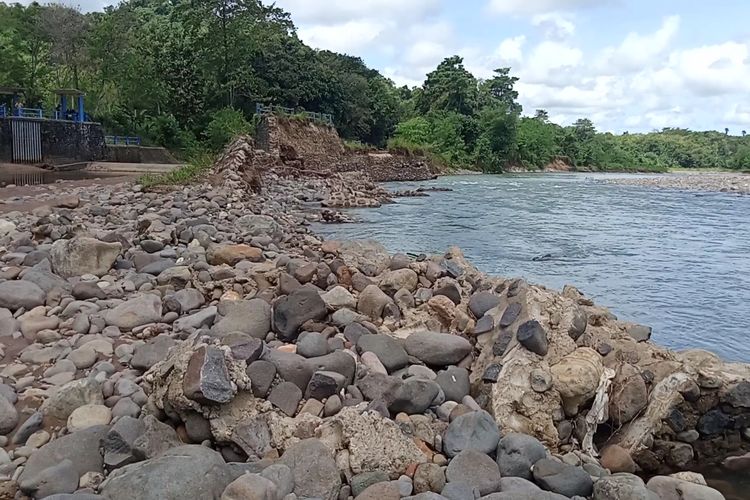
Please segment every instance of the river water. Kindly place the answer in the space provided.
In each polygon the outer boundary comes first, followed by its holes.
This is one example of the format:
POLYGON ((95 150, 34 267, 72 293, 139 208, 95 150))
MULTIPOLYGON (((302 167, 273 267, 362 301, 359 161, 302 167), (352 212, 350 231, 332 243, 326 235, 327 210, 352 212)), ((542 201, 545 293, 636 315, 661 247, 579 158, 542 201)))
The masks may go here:
POLYGON ((573 284, 601 305, 608 306, 618 317, 654 327, 653 341, 674 349, 701 348, 715 352, 727 360, 750 361, 750 196, 665 190, 602 183, 607 174, 520 174, 497 176, 453 176, 425 182, 389 184, 389 189, 402 189, 431 186, 449 188, 454 191, 430 193, 430 197, 400 198, 397 203, 380 208, 349 211, 363 223, 343 225, 318 225, 314 230, 329 238, 376 238, 392 252, 439 253, 456 244, 475 265, 489 274, 522 278, 559 290, 566 284, 573 284))

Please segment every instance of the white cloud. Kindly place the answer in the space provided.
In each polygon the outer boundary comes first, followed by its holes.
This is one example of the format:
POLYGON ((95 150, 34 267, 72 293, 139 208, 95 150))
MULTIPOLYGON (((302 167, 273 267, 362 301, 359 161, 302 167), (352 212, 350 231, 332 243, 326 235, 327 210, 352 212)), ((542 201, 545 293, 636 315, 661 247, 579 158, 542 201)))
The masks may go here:
POLYGON ((724 120, 728 123, 741 126, 750 127, 750 105, 743 103, 733 103, 728 111, 724 114, 724 120))
POLYGON ((316 25, 300 28, 297 33, 306 43, 315 48, 324 49, 351 54, 373 43, 386 28, 385 24, 373 21, 351 21, 342 24, 334 25, 316 25))
POLYGON ((600 6, 607 3, 610 0, 490 0, 489 5, 490 11, 500 14, 531 15, 546 13, 552 11, 569 11, 583 8, 600 6))
POLYGON ((441 0, 361 0, 357 1, 347 0, 275 0, 278 6, 293 13, 294 22, 320 24, 340 24, 356 19, 408 19, 417 20, 426 18, 439 12, 441 5, 441 0))
POLYGON ((660 28, 655 32, 644 35, 634 32, 628 34, 619 46, 604 48, 602 55, 603 64, 617 72, 626 71, 636 71, 652 64, 667 52, 679 30, 680 22, 680 17, 675 15, 664 19, 660 28))
POLYGON ((576 27, 569 15, 557 12, 550 12, 539 14, 532 16, 531 24, 541 30, 545 38, 562 40, 571 37, 575 34, 576 27))
POLYGON ((523 59, 523 46, 526 42, 526 38, 523 34, 515 37, 504 39, 499 45, 495 51, 495 55, 498 60, 509 64, 520 63, 523 59))

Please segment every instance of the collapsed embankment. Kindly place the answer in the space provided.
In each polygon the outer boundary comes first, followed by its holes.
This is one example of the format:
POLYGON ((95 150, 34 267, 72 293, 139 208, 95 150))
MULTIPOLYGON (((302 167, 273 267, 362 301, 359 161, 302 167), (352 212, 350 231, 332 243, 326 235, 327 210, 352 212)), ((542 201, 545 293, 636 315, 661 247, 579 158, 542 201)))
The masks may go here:
POLYGON ((655 476, 646 483, 635 474, 667 474, 713 461, 746 471, 750 451, 750 365, 725 363, 705 351, 671 352, 652 343, 648 327, 622 322, 571 287, 558 292, 517 279, 486 276, 466 261, 458 249, 431 256, 392 255, 374 241, 321 241, 306 225, 320 216, 310 208, 338 196, 379 201, 385 192, 355 175, 325 175, 278 161, 241 138, 228 149, 205 182, 172 191, 147 192, 128 184, 59 190, 33 213, 8 213, 0 223, 0 429, 0 497, 13 498, 18 490, 33 498, 78 491, 80 499, 145 500, 156 498, 379 499, 451 500, 468 498, 503 499, 722 499, 723 495, 701 483, 700 475, 655 476))
POLYGON ((286 164, 316 171, 343 172, 359 172, 365 174, 373 182, 400 181, 415 181, 432 179, 439 173, 436 166, 426 157, 404 155, 387 152, 351 151, 346 148, 334 127, 311 119, 291 118, 269 115, 263 117, 257 128, 255 140, 257 147, 268 152, 273 158, 277 158, 286 164))

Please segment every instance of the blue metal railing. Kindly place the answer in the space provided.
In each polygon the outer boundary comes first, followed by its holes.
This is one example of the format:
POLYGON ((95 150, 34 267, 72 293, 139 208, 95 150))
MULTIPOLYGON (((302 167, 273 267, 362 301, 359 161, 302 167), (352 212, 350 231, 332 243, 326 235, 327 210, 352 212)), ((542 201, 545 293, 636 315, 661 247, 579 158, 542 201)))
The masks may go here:
POLYGON ((256 103, 256 114, 261 115, 270 114, 293 115, 301 114, 308 118, 332 125, 333 125, 333 116, 330 114, 313 112, 280 106, 273 105, 267 106, 260 103, 256 103))
POLYGON ((0 118, 5 118, 7 115, 7 109, 6 105, 2 104, 4 105, 0 105, 0 118))
POLYGON ((105 136, 105 143, 112 145, 141 145, 141 137, 137 136, 105 136))

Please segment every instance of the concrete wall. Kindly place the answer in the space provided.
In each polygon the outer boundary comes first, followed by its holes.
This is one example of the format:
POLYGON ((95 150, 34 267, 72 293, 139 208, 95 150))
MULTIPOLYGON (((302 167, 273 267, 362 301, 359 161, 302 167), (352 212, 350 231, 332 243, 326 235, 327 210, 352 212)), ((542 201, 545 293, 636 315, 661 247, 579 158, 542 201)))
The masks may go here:
MULTIPOLYGON (((60 164, 71 162, 103 160, 106 156, 106 148, 103 129, 99 123, 78 123, 66 121, 50 120, 35 120, 40 122, 43 163, 60 164)), ((11 121, 18 118, 0 119, 0 160, 12 162, 12 142, 11 121)))
POLYGON ((164 148, 160 147, 131 146, 129 145, 107 145, 106 157, 107 161, 115 162, 128 163, 163 164, 176 164, 180 163, 164 148))

